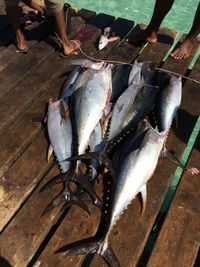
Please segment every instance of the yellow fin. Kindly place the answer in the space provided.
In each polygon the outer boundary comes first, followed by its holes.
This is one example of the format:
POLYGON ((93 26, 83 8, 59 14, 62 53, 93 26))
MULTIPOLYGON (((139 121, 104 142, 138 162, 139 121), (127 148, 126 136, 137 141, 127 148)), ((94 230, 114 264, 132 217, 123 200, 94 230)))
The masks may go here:
POLYGON ((51 144, 50 144, 48 149, 47 158, 47 162, 49 162, 52 154, 53 152, 53 148, 51 144))
POLYGON ((147 184, 143 185, 140 191, 142 199, 142 209, 141 214, 143 214, 146 208, 147 196, 147 189, 146 185, 147 184))

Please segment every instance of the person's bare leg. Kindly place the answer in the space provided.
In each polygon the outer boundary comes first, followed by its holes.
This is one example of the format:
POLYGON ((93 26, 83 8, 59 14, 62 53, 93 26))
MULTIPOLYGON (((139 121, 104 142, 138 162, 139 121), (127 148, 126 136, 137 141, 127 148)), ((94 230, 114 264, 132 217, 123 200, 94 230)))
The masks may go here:
POLYGON ((195 15, 192 27, 190 31, 185 39, 170 55, 172 57, 176 59, 182 59, 186 58, 190 55, 193 45, 194 44, 197 37, 200 32, 200 2, 199 2, 195 15))
POLYGON ((27 49, 27 47, 24 35, 23 34, 20 27, 20 19, 18 6, 14 6, 10 7, 6 7, 6 12, 9 17, 10 18, 14 28, 16 36, 17 46, 19 50, 23 50, 22 51, 27 49))
POLYGON ((151 43, 156 43, 157 41, 157 34, 160 26, 163 20, 166 15, 170 10, 174 2, 174 0, 156 0, 152 17, 150 22, 147 28, 140 34, 128 40, 131 43, 135 43, 139 41, 147 41, 151 43))
POLYGON ((55 17, 59 32, 63 47, 63 51, 64 55, 71 54, 71 53, 75 53, 76 48, 77 50, 77 45, 79 45, 79 43, 77 40, 75 44, 75 42, 71 40, 71 41, 69 40, 67 35, 65 22, 64 11, 62 10, 56 13, 55 12, 55 17))

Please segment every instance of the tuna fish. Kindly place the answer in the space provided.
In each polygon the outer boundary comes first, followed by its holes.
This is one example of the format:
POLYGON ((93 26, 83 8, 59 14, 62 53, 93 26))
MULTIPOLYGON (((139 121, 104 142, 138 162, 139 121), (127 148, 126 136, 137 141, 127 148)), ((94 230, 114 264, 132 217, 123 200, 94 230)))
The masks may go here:
POLYGON ((60 99, 64 99, 70 96, 71 94, 71 92, 73 85, 78 77, 85 69, 81 67, 78 67, 73 71, 71 73, 64 83, 60 91, 59 98, 60 99))
POLYGON ((132 68, 131 72, 129 76, 129 87, 122 94, 118 99, 114 107, 112 114, 112 118, 110 127, 109 140, 113 139, 117 135, 126 127, 133 127, 137 125, 139 121, 141 121, 149 112, 152 107, 156 97, 158 89, 152 85, 154 77, 155 71, 154 67, 153 67, 152 63, 147 62, 143 63, 139 63, 135 62, 132 68))
POLYGON ((74 160, 83 159, 89 159, 94 158, 102 161, 109 171, 114 177, 115 173, 110 161, 105 152, 112 147, 112 143, 118 143, 122 138, 120 137, 127 133, 127 132, 131 132, 138 124, 148 114, 152 107, 156 97, 158 89, 152 85, 153 83, 155 71, 154 66, 150 62, 146 62, 142 64, 135 62, 132 68, 132 73, 129 80, 130 85, 118 99, 113 109, 111 123, 109 132, 108 137, 108 142, 105 147, 103 151, 87 153, 87 155, 83 155, 84 152, 79 151, 79 155, 70 158, 74 160))
POLYGON ((59 100, 55 102, 51 99, 50 98, 49 103, 47 121, 47 126, 50 143, 58 161, 60 165, 61 169, 62 172, 66 172, 70 169, 70 165, 69 162, 61 162, 67 157, 68 157, 72 156, 73 152, 72 141, 72 132, 71 121, 69 115, 69 111, 67 106, 63 100, 59 100))
POLYGON ((117 267, 121 266, 116 257, 111 247, 108 243, 108 239, 113 227, 124 211, 138 193, 141 193, 143 201, 143 212, 146 205, 146 198, 147 194, 146 189, 146 185, 148 181, 152 176, 155 170, 166 136, 166 131, 160 133, 155 130, 148 124, 128 143, 128 148, 123 149, 119 157, 117 166, 117 177, 111 188, 112 194, 105 204, 105 208, 102 221, 101 222, 97 234, 92 238, 77 242, 63 247, 57 250, 56 253, 64 253, 65 256, 75 254, 96 253, 102 256, 109 266, 117 267))
MULTIPOLYGON (((75 125, 77 136, 78 150, 78 154, 84 154, 85 150, 89 143, 90 137, 95 128, 98 123, 103 117, 105 110, 109 104, 112 91, 111 74, 111 67, 110 65, 103 69, 97 70, 90 69, 84 72, 79 78, 80 80, 82 75, 86 75, 87 79, 82 78, 85 82, 81 84, 81 87, 72 94, 71 99, 71 108, 73 113, 73 117, 75 121, 75 125)), ((75 83, 74 88, 78 85, 75 83)))
POLYGON ((182 85, 181 78, 176 78, 176 77, 171 75, 171 76, 165 74, 161 74, 165 76, 164 77, 160 83, 160 90, 156 103, 155 107, 155 111, 156 121, 158 125, 158 129, 161 131, 165 130, 170 129, 171 125, 177 114, 177 110, 178 110, 181 103, 182 93, 182 85))
POLYGON ((129 74, 131 69, 131 65, 129 64, 117 64, 113 67, 112 72, 112 91, 111 102, 115 102, 118 98, 124 91, 128 86, 128 84, 129 74))
POLYGON ((77 167, 69 162, 63 160, 73 155, 72 134, 72 128, 69 113, 68 107, 65 101, 61 99, 55 102, 53 102, 50 98, 49 103, 47 122, 47 126, 51 147, 55 154, 60 166, 62 173, 53 178, 45 184, 41 190, 42 191, 51 186, 58 183, 65 182, 65 190, 58 195, 47 207, 43 213, 44 214, 62 202, 65 202, 65 206, 69 206, 73 204, 73 203, 81 207, 88 212, 86 205, 82 202, 80 196, 74 195, 68 187, 69 182, 72 181, 77 182, 83 186, 91 194, 95 200, 99 203, 99 202, 92 187, 80 170, 77 170, 77 175, 74 175, 75 167, 77 167))

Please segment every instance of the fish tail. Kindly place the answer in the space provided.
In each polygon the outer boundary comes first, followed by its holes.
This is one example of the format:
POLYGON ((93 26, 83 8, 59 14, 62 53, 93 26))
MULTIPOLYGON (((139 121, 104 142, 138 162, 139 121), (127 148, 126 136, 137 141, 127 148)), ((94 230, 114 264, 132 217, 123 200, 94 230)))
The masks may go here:
POLYGON ((91 254, 97 254, 101 256, 110 267, 121 267, 121 266, 112 248, 104 239, 100 238, 89 238, 87 239, 81 240, 65 246, 58 249, 55 253, 63 253, 63 256, 72 255, 91 254))
POLYGON ((65 160, 66 161, 76 160, 89 159, 91 160, 92 159, 98 160, 102 162, 108 170, 110 174, 111 174, 114 179, 115 177, 115 171, 113 167, 112 161, 110 159, 104 151, 100 151, 96 152, 90 152, 85 154, 74 156, 65 160))
POLYGON ((64 204, 61 209, 61 211, 70 207, 73 205, 75 205, 81 208, 89 214, 90 214, 90 212, 86 204, 84 203, 79 195, 75 194, 72 192, 67 188, 66 189, 57 195, 56 198, 52 199, 54 200, 50 202, 43 212, 41 216, 43 216, 50 211, 64 202, 64 204))

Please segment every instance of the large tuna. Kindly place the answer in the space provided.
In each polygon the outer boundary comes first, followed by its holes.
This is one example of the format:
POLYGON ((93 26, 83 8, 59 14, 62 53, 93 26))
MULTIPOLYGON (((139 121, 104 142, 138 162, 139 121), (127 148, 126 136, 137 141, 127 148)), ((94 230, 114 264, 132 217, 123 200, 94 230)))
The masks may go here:
POLYGON ((151 62, 137 63, 136 61, 133 65, 131 72, 129 76, 129 87, 124 91, 115 104, 112 114, 112 118, 110 127, 109 140, 113 139, 117 135, 126 127, 133 127, 137 125, 139 121, 140 121, 148 114, 152 107, 156 97, 158 91, 156 87, 153 86, 153 81, 154 79, 155 69, 151 62))
POLYGON ((182 93, 182 84, 181 79, 171 75, 171 76, 161 73, 163 74, 160 74, 161 79, 159 80, 160 90, 156 103, 155 107, 155 111, 156 121, 158 125, 159 130, 161 131, 165 130, 170 129, 171 126, 174 118, 175 118, 177 114, 177 110, 178 110, 181 103, 182 93))
POLYGON ((95 237, 68 245, 61 248, 56 251, 58 253, 64 253, 64 255, 94 253, 100 254, 110 266, 119 267, 120 265, 111 247, 108 243, 108 239, 111 231, 116 222, 126 208, 136 196, 138 193, 142 193, 143 203, 143 211, 146 204, 146 183, 152 176, 155 170, 163 145, 166 136, 166 132, 159 133, 153 129, 150 125, 146 125, 139 134, 136 135, 128 145, 128 148, 123 149, 119 158, 117 172, 117 177, 111 188, 112 195, 105 205, 104 216, 105 220, 101 220, 100 228, 95 237))
POLYGON ((50 143, 58 161, 60 165, 61 169, 62 172, 66 172, 69 170, 70 166, 69 162, 63 162, 63 160, 67 157, 68 157, 72 156, 73 152, 72 141, 72 132, 71 121, 69 115, 69 111, 67 106, 63 100, 59 100, 55 102, 51 99, 49 101, 47 120, 47 126, 50 143))
POLYGON ((75 90, 71 97, 71 103, 72 117, 74 118, 77 137, 78 150, 78 154, 84 153, 86 148, 89 143, 90 137, 96 126, 100 120, 104 118, 104 114, 106 114, 105 110, 109 104, 112 91, 111 74, 111 66, 109 65, 104 68, 99 70, 89 69, 81 74, 77 80, 74 85, 75 90), (83 81, 85 82, 79 82, 79 80, 83 81), (78 88, 76 87, 78 83, 78 88))

